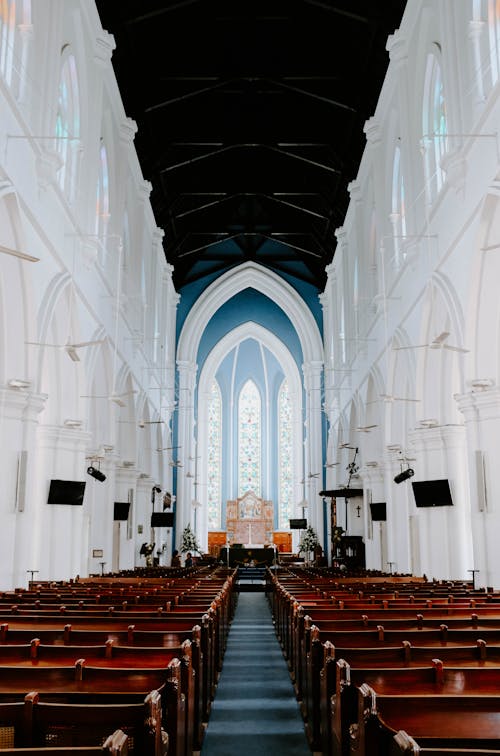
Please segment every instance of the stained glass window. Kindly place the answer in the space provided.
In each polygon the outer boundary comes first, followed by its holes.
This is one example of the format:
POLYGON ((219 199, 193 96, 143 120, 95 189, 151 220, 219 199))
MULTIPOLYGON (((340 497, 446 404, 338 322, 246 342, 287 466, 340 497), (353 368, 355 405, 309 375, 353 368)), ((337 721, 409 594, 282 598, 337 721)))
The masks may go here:
POLYGON ((95 227, 97 236, 104 240, 106 233, 107 224, 109 217, 109 178, 107 152, 106 147, 102 138, 99 153, 99 166, 96 197, 96 218, 95 227))
POLYGON ((62 65, 59 87, 58 104, 56 119, 56 148, 62 163, 58 176, 59 184, 61 188, 66 194, 69 200, 73 201, 76 182, 76 173, 78 149, 78 139, 80 128, 79 93, 75 59, 73 55, 67 54, 62 65))
POLYGON ((254 382, 249 380, 244 385, 241 391, 238 406, 238 457, 239 461, 238 492, 240 498, 246 491, 253 490, 257 496, 261 496, 261 401, 259 392, 254 382))
POLYGON ((423 143, 425 150, 428 200, 432 201, 443 185, 445 175, 441 165, 442 159, 447 151, 447 129, 446 108, 441 70, 438 58, 433 54, 429 54, 427 61, 427 65, 425 85, 425 98, 423 112, 423 122, 424 136, 423 143))
POLYGON ((491 70, 491 74, 492 84, 495 84, 499 78, 500 60, 500 0, 488 0, 488 8, 487 12, 488 20, 488 36, 490 52, 491 70))
POLYGON ((28 51, 30 35, 25 33, 31 28, 31 0, 0 0, 0 74, 10 89, 11 94, 18 99, 22 94, 22 90, 26 83, 26 72, 28 51))
POLYGON ((9 86, 12 79, 16 24, 16 4, 15 0, 0 0, 0 71, 9 86))
POLYGON ((208 406, 208 524, 209 529, 216 530, 221 527, 221 475, 222 457, 221 453, 222 445, 222 407, 221 394, 217 381, 213 379, 208 406))
POLYGON ((279 465, 279 511, 278 516, 279 528, 288 529, 289 521, 292 511, 292 485, 293 475, 292 452, 293 445, 292 430, 292 409, 288 381, 284 379, 278 397, 278 443, 279 465))

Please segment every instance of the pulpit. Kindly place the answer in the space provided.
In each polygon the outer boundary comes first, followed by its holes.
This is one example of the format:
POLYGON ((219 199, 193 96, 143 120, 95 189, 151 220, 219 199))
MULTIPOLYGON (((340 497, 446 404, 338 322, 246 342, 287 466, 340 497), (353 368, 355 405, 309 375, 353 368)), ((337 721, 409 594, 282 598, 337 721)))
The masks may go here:
POLYGON ((252 491, 248 491, 242 497, 227 502, 226 521, 227 539, 230 544, 236 543, 245 545, 246 548, 257 548, 273 542, 273 503, 259 497, 252 491))

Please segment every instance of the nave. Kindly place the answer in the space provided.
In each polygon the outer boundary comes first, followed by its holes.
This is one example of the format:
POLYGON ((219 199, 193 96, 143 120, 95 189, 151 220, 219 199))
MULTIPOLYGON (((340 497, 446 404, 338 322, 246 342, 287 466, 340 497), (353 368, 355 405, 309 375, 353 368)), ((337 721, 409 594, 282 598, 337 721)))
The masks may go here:
POLYGON ((237 754, 258 754, 262 756, 307 756, 310 752, 304 732, 304 726, 283 655, 275 634, 268 602, 264 592, 241 592, 229 634, 223 666, 202 748, 202 756, 233 756, 237 754))

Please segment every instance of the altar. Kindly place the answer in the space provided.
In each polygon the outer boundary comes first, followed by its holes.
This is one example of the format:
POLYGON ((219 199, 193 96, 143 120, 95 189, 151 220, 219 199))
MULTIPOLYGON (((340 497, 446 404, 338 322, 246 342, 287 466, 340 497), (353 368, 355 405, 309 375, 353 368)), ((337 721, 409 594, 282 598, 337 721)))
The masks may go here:
POLYGON ((273 565, 276 555, 274 548, 262 548, 238 547, 229 547, 229 560, 228 557, 228 551, 226 547, 222 548, 220 552, 220 558, 223 563, 227 564, 231 567, 239 567, 253 566, 257 567, 273 565))
POLYGON ((273 543, 273 503, 259 497, 252 491, 247 491, 241 498, 227 501, 226 520, 227 539, 230 545, 244 546, 248 549, 257 549, 273 543))

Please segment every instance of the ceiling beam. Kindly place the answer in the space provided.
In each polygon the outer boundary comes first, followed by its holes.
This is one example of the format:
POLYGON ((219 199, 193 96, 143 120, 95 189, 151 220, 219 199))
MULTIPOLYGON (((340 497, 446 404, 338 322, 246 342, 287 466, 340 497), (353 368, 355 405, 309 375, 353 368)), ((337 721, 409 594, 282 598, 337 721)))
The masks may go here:
POLYGON ((343 109, 353 113, 357 112, 356 109, 339 101, 310 91, 284 82, 278 79, 267 79, 268 82, 274 85, 299 94, 324 102, 337 108, 343 109))

